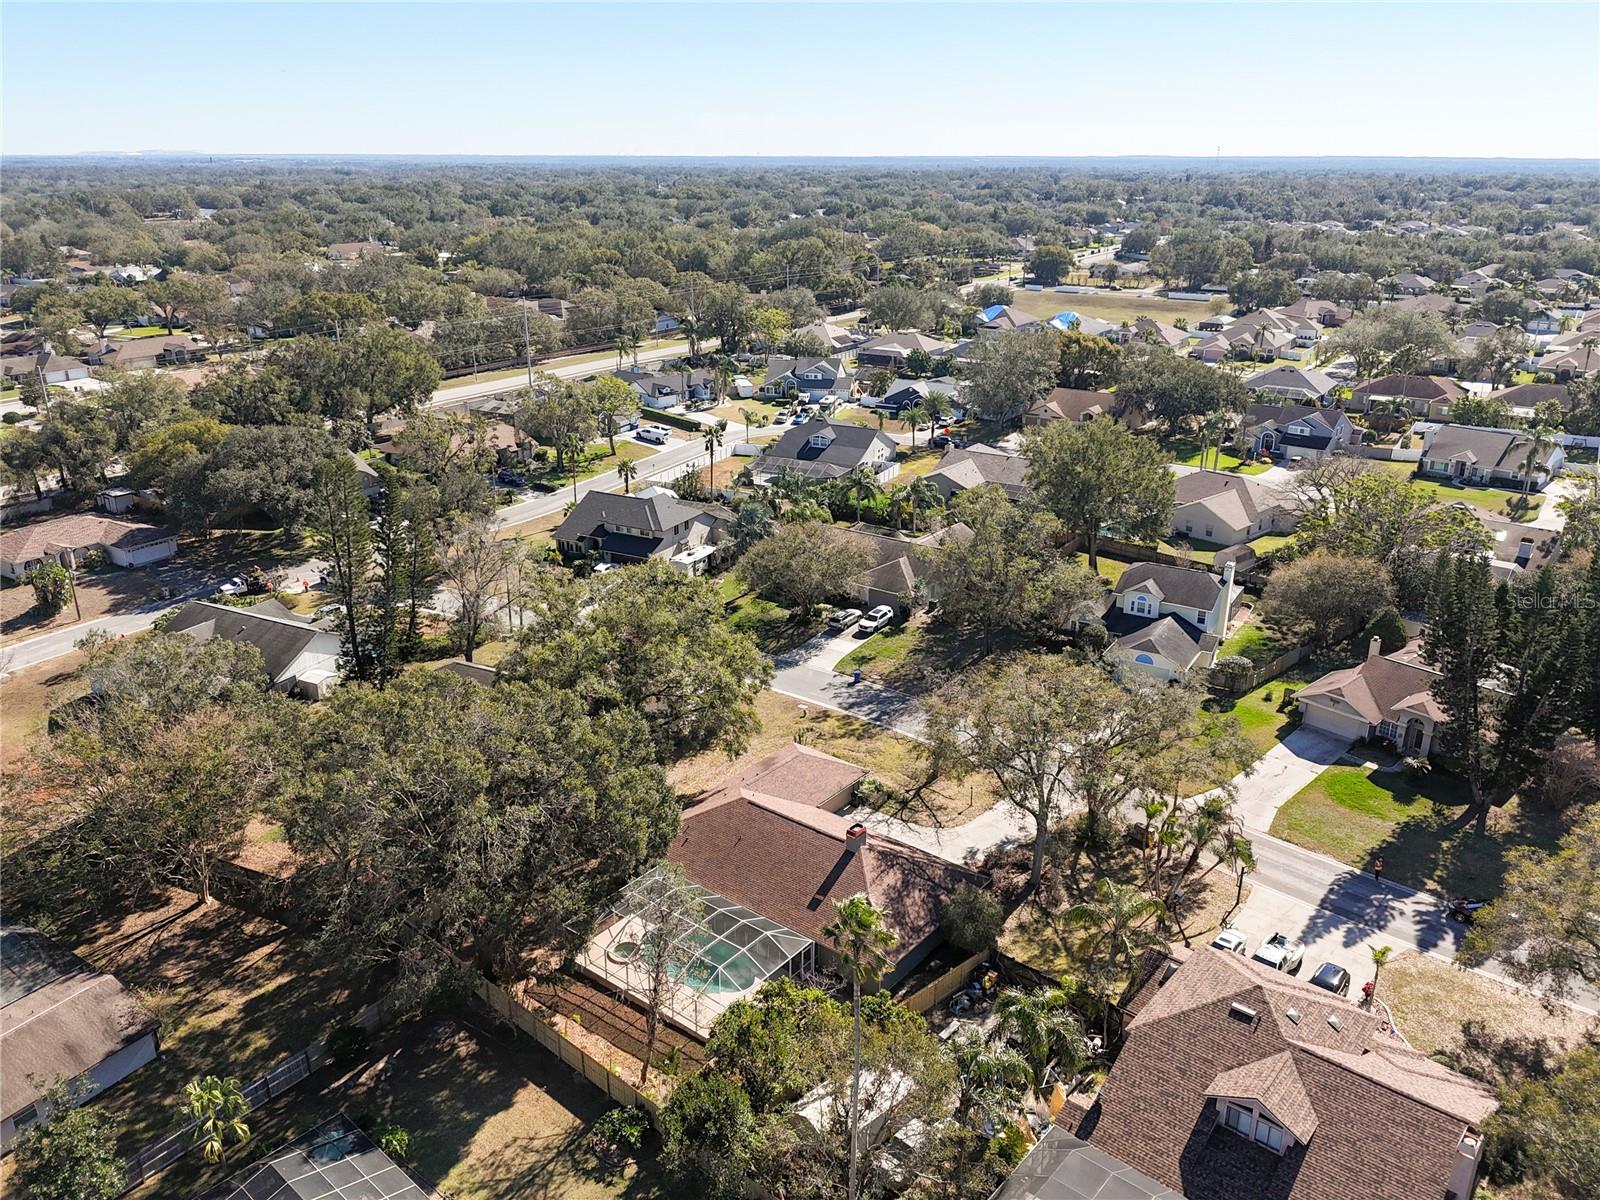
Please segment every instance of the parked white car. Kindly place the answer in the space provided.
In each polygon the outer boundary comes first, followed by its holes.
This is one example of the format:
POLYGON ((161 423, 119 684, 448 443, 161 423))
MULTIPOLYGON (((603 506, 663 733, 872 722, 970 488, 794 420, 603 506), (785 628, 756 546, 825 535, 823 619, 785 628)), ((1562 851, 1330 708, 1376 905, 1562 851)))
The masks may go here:
POLYGON ((1245 954, 1247 950, 1247 940, 1244 934, 1235 928, 1229 927, 1221 930, 1211 942, 1211 947, 1231 953, 1245 954))
POLYGON ((636 435, 638 440, 664 446, 670 438, 670 433, 667 427, 655 424, 642 426, 636 435))
POLYGON ((861 621, 863 614, 861 610, 854 608, 849 608, 835 611, 830 617, 827 623, 829 628, 840 631, 847 629, 861 621))
POLYGON ((1298 972, 1302 965, 1304 948, 1301 943, 1290 939, 1280 931, 1260 946, 1252 957, 1252 961, 1265 965, 1275 970, 1293 974, 1298 972))
POLYGON ((869 611, 859 624, 858 631, 861 635, 870 635, 884 628, 891 623, 895 615, 893 607, 885 605, 880 605, 869 611))

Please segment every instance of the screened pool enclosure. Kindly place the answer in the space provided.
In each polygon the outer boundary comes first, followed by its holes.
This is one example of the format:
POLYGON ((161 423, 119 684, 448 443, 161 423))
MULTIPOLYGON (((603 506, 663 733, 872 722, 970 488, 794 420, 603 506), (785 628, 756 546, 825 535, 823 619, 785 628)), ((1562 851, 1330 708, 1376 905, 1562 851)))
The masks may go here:
POLYGON ((666 884, 671 877, 658 867, 630 883, 616 898, 580 957, 578 964, 584 972, 639 1001, 647 998, 650 969, 647 950, 652 912, 674 901, 693 911, 692 919, 666 955, 674 984, 662 1013, 672 1023, 700 1037, 706 1036, 712 1023, 734 1001, 749 996, 772 976, 812 967, 814 951, 812 940, 743 906, 691 883, 666 884), (665 887, 672 899, 662 901, 665 887))

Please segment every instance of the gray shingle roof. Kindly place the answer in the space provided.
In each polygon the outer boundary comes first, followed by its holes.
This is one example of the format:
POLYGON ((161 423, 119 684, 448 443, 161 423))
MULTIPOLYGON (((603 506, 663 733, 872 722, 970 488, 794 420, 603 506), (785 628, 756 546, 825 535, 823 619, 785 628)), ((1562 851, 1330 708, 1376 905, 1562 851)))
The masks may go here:
POLYGON ((1134 591, 1147 590, 1151 584, 1159 589, 1163 599, 1170 603, 1205 611, 1212 608, 1225 585, 1220 577, 1204 570, 1151 562, 1134 564, 1124 571, 1113 590, 1113 595, 1120 596, 1134 591))
POLYGON ((260 649, 265 670, 274 681, 325 631, 292 617, 281 617, 269 612, 193 600, 183 606, 166 627, 169 632, 184 632, 201 641, 215 636, 236 642, 246 642, 260 649))
POLYGON ((792 428, 765 450, 757 465, 759 470, 777 473, 787 466, 812 476, 824 478, 842 476, 867 461, 868 453, 874 445, 884 446, 892 457, 898 446, 887 435, 867 427, 821 420, 816 420, 792 428), (828 445, 820 447, 811 445, 811 437, 822 433, 830 434, 828 445))

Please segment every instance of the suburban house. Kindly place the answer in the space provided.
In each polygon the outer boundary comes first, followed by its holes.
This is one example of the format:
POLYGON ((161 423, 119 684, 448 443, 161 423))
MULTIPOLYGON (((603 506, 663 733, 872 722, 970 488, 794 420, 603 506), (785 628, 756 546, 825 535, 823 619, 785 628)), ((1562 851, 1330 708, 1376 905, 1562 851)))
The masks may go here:
POLYGON ((1554 441, 1536 461, 1529 462, 1534 442, 1527 434, 1518 431, 1458 425, 1442 425, 1426 433, 1419 469, 1422 473, 1446 477, 1453 481, 1521 489, 1531 474, 1532 490, 1540 490, 1561 471, 1565 461, 1565 449, 1554 441))
POLYGON ((1227 561, 1220 576, 1202 569, 1148 562, 1131 565, 1116 582, 1104 621, 1115 642, 1105 651, 1106 658, 1122 669, 1138 671, 1162 681, 1181 681, 1191 670, 1215 666, 1217 648, 1225 637, 1232 612, 1243 590, 1234 580, 1235 565, 1227 561))
MULTIPOLYGON (((537 441, 504 420, 471 418, 472 426, 451 434, 448 449, 451 455, 461 454, 467 450, 475 437, 480 438, 483 446, 493 452, 496 466, 507 468, 531 462, 537 449, 537 441)), ((395 466, 412 448, 408 441, 403 421, 385 422, 379 431, 384 436, 373 444, 373 448, 390 463, 395 466)))
POLYGON ((855 602, 867 608, 886 605, 903 614, 925 601, 937 600, 938 594, 931 577, 933 552, 948 541, 971 538, 971 529, 958 522, 913 539, 882 532, 860 525, 851 528, 847 535, 867 550, 871 563, 864 572, 846 585, 846 591, 855 602))
MULTIPOLYGON (((866 770, 808 747, 792 744, 757 761, 687 809, 666 858, 680 866, 702 909, 699 927, 687 934, 695 953, 665 1007, 665 1016, 680 1028, 703 1039, 717 1016, 771 978, 835 961, 823 930, 834 918, 836 901, 864 894, 880 909, 898 936, 882 984, 891 990, 943 942, 941 921, 946 905, 962 885, 982 885, 985 877, 870 829, 841 813, 866 770)), ((644 927, 637 895, 647 876, 625 889, 578 960, 578 968, 623 994, 641 995, 643 981, 635 962, 644 927)))
POLYGON ((363 496, 370 502, 379 496, 384 490, 379 472, 367 459, 351 451, 346 451, 352 462, 363 496))
POLYGON ((930 398, 935 396, 946 402, 947 409, 959 405, 960 387, 952 378, 944 377, 935 379, 921 380, 901 379, 892 384, 882 398, 865 397, 860 402, 863 406, 887 411, 897 415, 908 408, 926 405, 930 398))
POLYGON ((795 337, 815 337, 831 352, 839 352, 851 350, 866 338, 855 332, 824 321, 819 321, 795 331, 795 337))
POLYGON ((60 356, 47 350, 42 350, 38 353, 0 358, 0 372, 7 381, 17 382, 27 378, 42 379, 45 384, 50 385, 88 378, 90 373, 89 365, 82 360, 60 356))
POLYGON ((1231 355, 1232 348, 1226 337, 1222 333, 1213 332, 1202 335, 1187 352, 1189 357, 1213 366, 1224 361, 1231 355))
POLYGON ((1566 384, 1552 383, 1546 384, 1530 383, 1511 386, 1494 393, 1492 398, 1506 402, 1514 412, 1531 414, 1540 403, 1555 402, 1565 411, 1570 402, 1569 390, 1566 384))
POLYGON ((702 574, 731 526, 733 513, 718 505, 687 502, 665 487, 649 487, 634 495, 620 495, 593 490, 584 495, 553 534, 558 550, 567 558, 590 557, 613 563, 635 563, 664 558, 686 574, 702 574))
POLYGON ((990 1200, 1176 1200, 1184 1200, 1182 1194, 1143 1174, 1072 1133, 1057 1123, 1047 1129, 990 1200))
POLYGON ((18 1137, 51 1115, 40 1102, 45 1091, 57 1077, 85 1087, 80 1103, 123 1079, 157 1056, 157 1022, 119 982, 33 928, 7 927, 0 931, 0 1059, 5 1065, 0 1082, 0 1153, 9 1152, 18 1137))
MULTIPOLYGON (((1600 346, 1579 343, 1562 345, 1552 343, 1538 361, 1537 370, 1553 374, 1558 381, 1564 382, 1590 375, 1600 370, 1600 346)), ((1584 341, 1593 341, 1595 334, 1588 332, 1584 341)))
POLYGON ((1057 1121, 1099 1149, 1192 1200, 1471 1200, 1483 1151, 1483 1125, 1497 1106, 1492 1090, 1414 1051, 1389 1028, 1386 1015, 1216 948, 1173 949, 1147 955, 1137 988, 1122 1008, 1129 1017, 1123 1049, 1088 1113, 1067 1105, 1057 1121))
POLYGON ((367 1133, 342 1111, 292 1142, 246 1168, 200 1196, 199 1200, 298 1200, 303 1197, 317 1197, 321 1200, 437 1200, 438 1193, 421 1185, 371 1140, 367 1133))
POLYGON ((1101 416, 1110 417, 1133 429, 1141 427, 1144 423, 1144 415, 1138 406, 1114 393, 1102 391, 1057 387, 1031 404, 1023 414, 1024 428, 1043 426, 1056 421, 1085 422, 1101 416))
POLYGON ((1436 282, 1427 276, 1410 271, 1397 273, 1387 283, 1394 293, 1407 296, 1420 296, 1433 291, 1437 286, 1436 282))
POLYGON ((851 396, 854 386, 854 379, 839 357, 816 359, 775 358, 768 359, 767 377, 758 390, 760 397, 771 399, 784 399, 800 397, 810 400, 828 395, 851 396))
POLYGON ((389 249, 380 243, 368 240, 367 241, 344 242, 331 244, 327 247, 328 256, 336 261, 353 261, 368 257, 385 256, 389 249))
POLYGON ((1040 323, 1039 319, 1009 305, 995 304, 980 311, 977 315, 977 328, 986 331, 1001 332, 1036 328, 1040 323))
POLYGON ((1201 470, 1184 473, 1176 480, 1176 501, 1172 523, 1173 536, 1217 546, 1231 546, 1250 541, 1265 534, 1290 532, 1295 522, 1294 516, 1287 508, 1281 493, 1251 477, 1217 470, 1201 470))
POLYGON ((1356 438, 1355 428, 1342 410, 1309 405, 1256 403, 1248 406, 1238 431, 1239 442, 1253 455, 1267 455, 1285 459, 1302 458, 1314 460, 1344 451, 1356 438))
POLYGON ((613 373, 635 390, 644 406, 655 409, 668 409, 684 404, 709 402, 715 398, 715 378, 712 372, 701 369, 659 372, 639 367, 630 367, 613 373))
POLYGON ((768 444, 751 468, 753 481, 762 486, 787 471, 807 478, 824 480, 841 478, 865 466, 881 485, 900 470, 894 459, 898 446, 887 434, 862 426, 815 419, 802 425, 792 427, 774 442, 768 444))
POLYGON ((1523 326, 1525 332, 1533 337, 1552 336, 1562 331, 1562 316, 1558 313, 1546 310, 1532 312, 1525 318, 1523 326))
POLYGON ((1143 315, 1130 325, 1120 325, 1107 330, 1102 336, 1116 344, 1124 345, 1137 340, 1159 345, 1175 350, 1187 344, 1195 335, 1188 331, 1143 315))
POLYGON ((182 364, 203 357, 204 351, 197 339, 188 335, 175 334, 105 342, 85 355, 90 365, 122 370, 152 369, 159 366, 182 364))
POLYGON ((1380 638, 1372 637, 1366 658, 1359 666, 1335 671, 1297 690, 1296 697, 1303 724, 1351 740, 1370 738, 1385 741, 1407 756, 1425 757, 1431 752, 1435 732, 1446 717, 1429 689, 1438 675, 1421 661, 1419 643, 1412 643, 1388 656, 1380 654, 1380 638))
POLYGON ((1399 401, 1415 416, 1434 419, 1444 416, 1449 406, 1466 394, 1466 389, 1448 377, 1407 374, 1385 376, 1361 382, 1352 388, 1349 406, 1354 411, 1369 412, 1375 403, 1399 401))
POLYGON ((19 581, 48 559, 72 568, 89 552, 102 552, 112 564, 121 567, 140 567, 171 559, 177 553, 177 534, 171 529, 90 513, 57 517, 11 529, 0 535, 0 576, 19 581))
POLYGON ((952 343, 915 331, 890 333, 870 339, 855 348, 858 367, 881 367, 896 371, 902 369, 911 353, 919 349, 936 358, 950 353, 955 347, 952 343))
POLYGON ((1319 405, 1339 384, 1321 371, 1291 366, 1280 366, 1258 374, 1244 381, 1246 387, 1253 391, 1305 404, 1319 405))
POLYGON ((1450 296, 1434 293, 1415 295, 1405 295, 1393 302, 1393 306, 1400 309, 1420 313, 1429 313, 1448 319, 1464 313, 1468 309, 1466 305, 1450 296))
POLYGON ((200 642, 217 636, 231 642, 253 644, 261 653, 263 666, 273 689, 312 700, 325 698, 338 681, 341 635, 309 617, 301 617, 270 598, 247 608, 192 600, 179 609, 166 627, 167 632, 183 633, 200 642))
POLYGON ((987 485, 999 486, 1010 500, 1024 499, 1029 491, 1026 478, 1028 464, 1025 456, 982 443, 971 443, 964 447, 952 446, 946 449, 935 469, 925 476, 947 502, 960 492, 987 485))

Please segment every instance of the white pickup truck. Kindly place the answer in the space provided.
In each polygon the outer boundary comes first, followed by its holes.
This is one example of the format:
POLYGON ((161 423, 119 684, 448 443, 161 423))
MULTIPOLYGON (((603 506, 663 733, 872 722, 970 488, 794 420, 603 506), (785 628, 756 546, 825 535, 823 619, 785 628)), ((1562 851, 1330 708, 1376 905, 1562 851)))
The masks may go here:
POLYGON ((1302 966, 1304 946, 1300 942, 1291 940, 1284 934, 1280 932, 1274 934, 1271 938, 1260 946, 1252 957, 1252 961, 1265 965, 1275 970, 1293 974, 1297 973, 1302 966))

